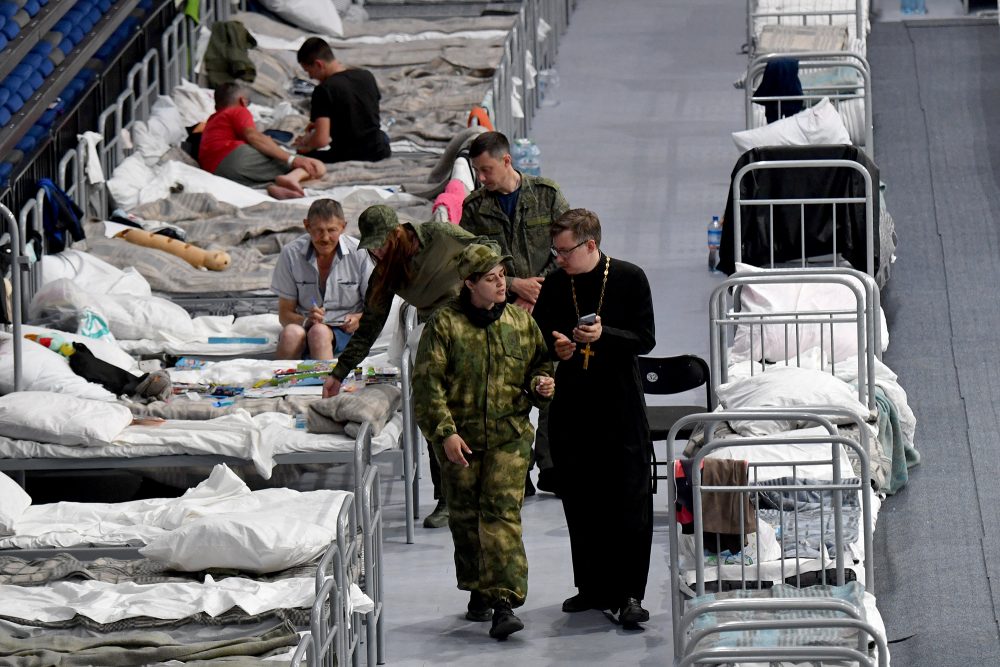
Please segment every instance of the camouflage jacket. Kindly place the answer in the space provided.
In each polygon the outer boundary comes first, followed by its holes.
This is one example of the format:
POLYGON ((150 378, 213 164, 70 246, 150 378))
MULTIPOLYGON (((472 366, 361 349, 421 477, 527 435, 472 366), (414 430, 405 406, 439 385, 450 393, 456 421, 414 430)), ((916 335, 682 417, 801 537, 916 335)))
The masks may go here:
POLYGON ((556 183, 549 179, 521 174, 521 190, 513 219, 508 218, 501 208, 495 196, 483 188, 476 190, 465 199, 460 226, 473 234, 487 237, 497 242, 503 254, 513 255, 513 261, 507 263, 508 288, 513 277, 526 278, 546 275, 557 267, 550 252, 551 242, 549 228, 552 222, 568 210, 569 206, 556 183))
POLYGON ((428 222, 411 225, 420 243, 420 249, 410 261, 411 279, 409 283, 385 291, 380 299, 373 298, 372 283, 380 277, 377 265, 370 278, 362 318, 359 327, 340 356, 332 374, 341 380, 365 359, 384 326, 391 308, 393 296, 397 294, 407 302, 417 308, 421 320, 426 319, 437 308, 456 296, 460 291, 462 283, 457 271, 457 261, 466 246, 472 243, 484 243, 488 240, 473 235, 450 223, 428 222))
POLYGON ((482 450, 532 436, 532 429, 528 416, 531 406, 549 402, 533 392, 532 379, 540 375, 551 376, 553 371, 543 336, 531 316, 521 308, 508 305, 498 320, 483 328, 470 323, 456 299, 434 313, 424 329, 418 349, 413 376, 414 409, 417 422, 428 441, 438 443, 457 432, 472 450, 482 450))

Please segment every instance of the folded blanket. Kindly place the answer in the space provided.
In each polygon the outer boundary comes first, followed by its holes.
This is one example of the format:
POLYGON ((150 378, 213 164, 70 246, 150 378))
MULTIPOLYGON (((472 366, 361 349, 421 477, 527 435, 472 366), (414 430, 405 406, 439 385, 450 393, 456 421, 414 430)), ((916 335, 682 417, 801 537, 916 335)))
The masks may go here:
POLYGON ((344 392, 332 397, 315 401, 308 406, 307 431, 314 433, 337 433, 344 432, 356 436, 360 424, 366 421, 371 424, 373 436, 377 436, 390 418, 399 408, 402 394, 397 386, 386 384, 375 384, 366 386, 355 392, 344 392), (354 423, 354 427, 348 428, 346 423, 354 423))

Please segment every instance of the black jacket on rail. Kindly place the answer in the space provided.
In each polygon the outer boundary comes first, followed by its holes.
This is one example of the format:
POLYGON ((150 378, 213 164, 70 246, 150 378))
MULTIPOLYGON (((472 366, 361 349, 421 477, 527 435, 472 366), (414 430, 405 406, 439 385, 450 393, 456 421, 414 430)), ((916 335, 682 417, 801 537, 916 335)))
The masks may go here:
MULTIPOLYGON (((741 200, 865 196, 865 186, 862 174, 849 167, 835 168, 784 168, 753 171, 745 176, 741 185, 741 200)), ((732 171, 731 179, 735 178, 739 170, 751 162, 782 160, 843 159, 854 161, 865 167, 871 176, 873 201, 874 273, 880 267, 879 226, 879 174, 877 166, 857 147, 845 145, 759 147, 749 150, 740 157, 732 171)), ((856 270, 865 271, 868 251, 865 230, 865 204, 837 204, 837 250, 856 270)), ((742 263, 758 266, 770 266, 769 223, 770 210, 768 206, 750 206, 743 204, 741 214, 742 263)), ((800 208, 797 204, 774 206, 774 263, 798 260, 802 255, 800 208)), ((833 249, 833 207, 829 205, 808 205, 804 208, 806 257, 829 255, 833 249)), ((718 269, 727 274, 734 273, 734 247, 732 179, 725 212, 718 269)))

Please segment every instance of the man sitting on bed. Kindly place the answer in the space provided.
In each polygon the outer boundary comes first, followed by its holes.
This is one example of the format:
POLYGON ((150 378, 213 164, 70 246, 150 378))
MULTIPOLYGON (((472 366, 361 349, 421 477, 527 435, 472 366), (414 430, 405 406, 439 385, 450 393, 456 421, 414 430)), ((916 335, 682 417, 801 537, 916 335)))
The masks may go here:
POLYGON ((358 240, 343 234, 346 224, 340 204, 332 199, 319 199, 310 206, 304 224, 307 233, 285 246, 280 254, 272 279, 271 289, 279 296, 279 320, 283 328, 279 338, 276 359, 299 359, 307 357, 322 360, 330 360, 345 347, 360 324, 368 282, 374 266, 368 253, 358 249, 358 240))
POLYGON ((251 187, 268 183, 267 191, 273 198, 282 199, 302 197, 305 193, 300 185, 302 181, 323 176, 327 170, 322 162, 284 150, 270 137, 257 130, 252 116, 248 109, 249 101, 245 90, 237 83, 223 83, 215 91, 216 111, 207 121, 203 131, 198 154, 200 166, 211 173, 251 187))
POLYGON ((305 133, 294 141, 299 151, 327 163, 355 160, 374 162, 390 157, 389 137, 380 129, 380 93, 374 77, 368 70, 348 66, 337 60, 328 42, 318 37, 309 37, 297 52, 298 62, 309 77, 318 81, 311 98, 310 121, 305 133))

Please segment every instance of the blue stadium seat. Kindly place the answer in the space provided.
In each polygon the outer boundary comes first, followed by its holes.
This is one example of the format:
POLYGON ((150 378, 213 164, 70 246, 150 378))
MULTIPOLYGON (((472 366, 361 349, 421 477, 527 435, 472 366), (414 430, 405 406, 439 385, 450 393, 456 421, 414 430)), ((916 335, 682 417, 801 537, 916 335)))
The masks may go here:
POLYGON ((41 40, 31 49, 31 53, 37 53, 43 57, 48 56, 51 51, 53 47, 51 43, 47 41, 41 40))
POLYGON ((0 128, 5 127, 12 117, 11 112, 4 106, 0 106, 0 128))
POLYGON ((2 28, 0 28, 0 53, 5 49, 9 42, 6 36, 2 31, 2 28))
POLYGON ((30 153, 36 146, 38 142, 36 138, 26 134, 15 146, 15 149, 22 151, 24 153, 30 153))
POLYGON ((0 84, 0 108, 6 103, 10 96, 10 90, 0 84))
POLYGON ((37 15, 40 10, 40 5, 37 0, 26 0, 22 8, 28 15, 29 17, 33 17, 37 15))
POLYGON ((15 22, 9 19, 4 26, 0 30, 8 40, 12 40, 19 34, 20 30, 20 26, 15 22))
POLYGON ((9 19, 15 15, 19 9, 17 4, 13 2, 0 2, 0 16, 4 16, 5 18, 9 19))
POLYGON ((10 89, 10 95, 4 106, 11 114, 17 113, 24 105, 24 98, 14 89, 10 89))
POLYGON ((13 170, 14 165, 8 162, 3 162, 5 163, 0 163, 0 187, 6 187, 9 177, 13 170))

